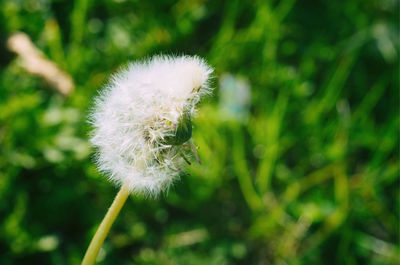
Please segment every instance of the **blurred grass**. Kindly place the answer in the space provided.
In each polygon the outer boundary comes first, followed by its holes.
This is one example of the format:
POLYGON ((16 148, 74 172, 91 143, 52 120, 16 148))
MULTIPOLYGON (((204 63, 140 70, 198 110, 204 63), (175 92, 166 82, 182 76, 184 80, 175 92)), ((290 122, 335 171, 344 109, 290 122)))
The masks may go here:
POLYGON ((395 264, 400 260, 399 231, 399 126, 398 1, 262 1, 101 1, 19 1, 5 0, 0 3, 0 202, 0 264, 79 264, 90 239, 116 192, 94 166, 87 138, 89 127, 85 120, 93 97, 111 73, 124 63, 159 53, 197 54, 206 58, 215 69, 216 96, 205 101, 195 121, 194 136, 203 165, 193 165, 169 193, 157 200, 133 197, 128 201, 111 232, 99 257, 99 264, 395 264), (16 31, 24 31, 45 54, 73 77, 77 89, 67 99, 59 95, 42 80, 25 72, 19 59, 6 49, 6 39, 16 31))

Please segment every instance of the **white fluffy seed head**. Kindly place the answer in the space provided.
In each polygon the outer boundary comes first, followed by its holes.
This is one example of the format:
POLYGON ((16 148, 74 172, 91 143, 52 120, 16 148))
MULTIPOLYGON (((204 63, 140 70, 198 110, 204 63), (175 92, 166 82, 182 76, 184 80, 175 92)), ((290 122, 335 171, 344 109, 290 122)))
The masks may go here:
POLYGON ((128 183, 131 192, 154 196, 166 189, 178 178, 184 163, 183 155, 188 144, 174 145, 165 140, 175 135, 179 121, 184 113, 191 116, 195 114, 195 106, 203 95, 210 94, 212 90, 209 85, 209 78, 213 70, 199 57, 182 56, 178 57, 168 56, 156 56, 148 60, 131 63, 124 69, 112 77, 110 82, 100 93, 95 101, 95 105, 90 116, 90 121, 94 128, 91 138, 91 142, 97 149, 96 161, 99 169, 108 175, 110 179, 118 185, 128 183))

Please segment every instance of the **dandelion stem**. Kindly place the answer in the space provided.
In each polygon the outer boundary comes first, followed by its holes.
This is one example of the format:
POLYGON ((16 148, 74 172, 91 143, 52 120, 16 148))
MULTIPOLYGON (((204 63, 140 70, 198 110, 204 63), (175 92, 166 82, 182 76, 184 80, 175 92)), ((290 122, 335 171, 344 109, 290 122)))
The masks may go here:
POLYGON ((82 261, 81 265, 91 265, 95 263, 97 256, 102 245, 112 225, 130 194, 127 184, 124 184, 116 196, 111 206, 105 216, 91 241, 89 246, 82 261))

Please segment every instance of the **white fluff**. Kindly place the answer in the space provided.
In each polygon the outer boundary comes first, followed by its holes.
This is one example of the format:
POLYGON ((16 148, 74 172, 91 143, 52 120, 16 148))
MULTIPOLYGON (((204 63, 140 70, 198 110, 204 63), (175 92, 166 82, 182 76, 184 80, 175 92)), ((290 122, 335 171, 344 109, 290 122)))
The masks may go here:
POLYGON ((199 57, 182 56, 178 57, 168 56, 156 56, 148 60, 131 63, 124 69, 112 77, 110 82, 95 100, 95 106, 90 116, 90 121, 94 126, 91 142, 97 149, 97 154, 96 158, 99 169, 107 174, 112 181, 119 185, 128 182, 131 192, 149 195, 156 195, 161 191, 168 188, 178 177, 184 162, 180 153, 185 149, 184 145, 168 145, 162 142, 166 136, 171 136, 176 125, 184 110, 191 115, 195 114, 195 106, 202 96, 211 92, 208 82, 212 69, 199 57))

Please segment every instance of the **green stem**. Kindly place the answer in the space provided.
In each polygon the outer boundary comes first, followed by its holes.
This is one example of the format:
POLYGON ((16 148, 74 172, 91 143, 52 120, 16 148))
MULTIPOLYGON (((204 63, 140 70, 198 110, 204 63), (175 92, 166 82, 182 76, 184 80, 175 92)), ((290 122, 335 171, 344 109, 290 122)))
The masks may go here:
POLYGON ((124 184, 121 188, 114 200, 112 204, 101 223, 92 240, 86 252, 81 265, 93 265, 95 262, 99 251, 112 225, 130 194, 127 184, 124 184))

